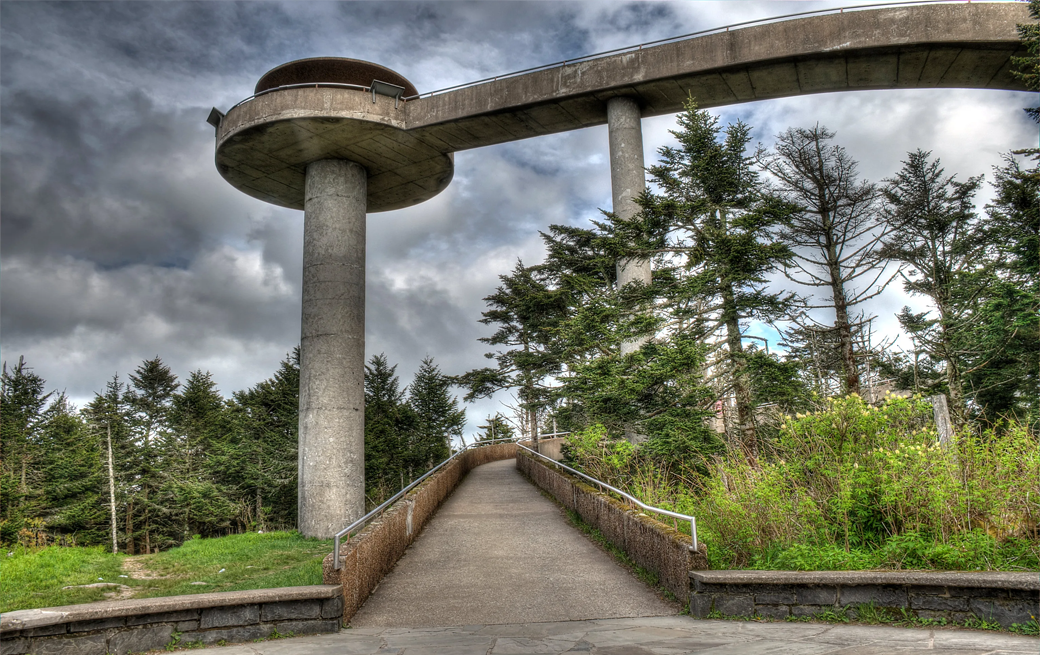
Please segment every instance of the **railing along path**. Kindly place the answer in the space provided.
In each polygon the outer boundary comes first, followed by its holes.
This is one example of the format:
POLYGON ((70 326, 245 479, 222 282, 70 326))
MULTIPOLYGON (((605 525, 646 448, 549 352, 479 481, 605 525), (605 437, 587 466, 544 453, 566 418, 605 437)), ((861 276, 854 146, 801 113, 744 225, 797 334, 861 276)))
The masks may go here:
POLYGON ((554 465, 597 485, 601 491, 605 490, 618 495, 624 498, 644 510, 682 520, 688 521, 691 527, 692 547, 694 551, 698 550, 698 543, 696 521, 695 517, 648 505, 644 503, 637 498, 621 490, 573 468, 567 466, 520 444, 516 444, 518 448, 526 451, 532 455, 547 460, 554 465))

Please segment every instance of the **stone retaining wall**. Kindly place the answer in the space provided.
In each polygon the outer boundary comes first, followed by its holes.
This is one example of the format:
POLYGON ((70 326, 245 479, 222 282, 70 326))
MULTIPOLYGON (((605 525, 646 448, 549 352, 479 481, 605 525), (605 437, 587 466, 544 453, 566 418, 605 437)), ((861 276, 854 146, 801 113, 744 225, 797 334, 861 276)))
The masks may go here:
POLYGON ((8 612, 0 616, 0 654, 5 655, 123 655, 164 648, 173 643, 179 645, 245 642, 270 637, 276 633, 297 635, 336 632, 340 629, 343 603, 339 586, 309 586, 104 602, 8 612))
POLYGON ((714 611, 726 616, 755 617, 783 619, 844 610, 849 619, 855 619, 861 605, 868 605, 925 619, 942 619, 963 622, 973 617, 1000 623, 1005 629, 1014 623, 1023 624, 1040 615, 1040 573, 984 572, 950 572, 864 571, 839 572, 739 571, 691 571, 690 614, 703 619, 714 611))
POLYGON ((445 498, 452 492, 467 473, 477 466, 494 461, 513 458, 516 454, 516 443, 500 443, 470 449, 425 481, 406 496, 395 503, 381 516, 375 519, 358 534, 341 543, 340 552, 342 569, 334 570, 331 552, 323 561, 323 578, 326 584, 342 585, 343 595, 343 620, 348 621, 358 610, 382 579, 394 566, 445 498))
POLYGON ((708 568, 703 545, 698 553, 691 551, 691 538, 672 527, 599 491, 579 479, 548 463, 522 451, 518 451, 516 459, 518 470, 536 485, 547 492, 566 508, 575 511, 585 522, 599 530, 606 539, 626 553, 636 564, 658 575, 661 584, 679 599, 686 599, 690 586, 689 575, 691 570, 708 568))

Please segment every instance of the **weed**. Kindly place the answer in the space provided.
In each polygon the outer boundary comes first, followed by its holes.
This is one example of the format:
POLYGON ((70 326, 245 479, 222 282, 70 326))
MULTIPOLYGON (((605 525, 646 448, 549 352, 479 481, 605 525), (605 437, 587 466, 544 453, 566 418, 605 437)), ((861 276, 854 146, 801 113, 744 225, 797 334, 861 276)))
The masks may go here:
POLYGON ((1033 636, 1040 635, 1040 624, 1035 617, 1023 624, 1014 623, 1009 627, 1009 631, 1022 635, 1033 636))
POLYGON ((172 651, 176 650, 179 646, 179 644, 182 634, 181 632, 174 631, 171 635, 171 639, 169 643, 166 644, 165 649, 167 651, 172 651))
POLYGON ((973 616, 965 621, 964 625, 969 628, 983 630, 998 631, 1002 629, 1002 626, 997 622, 979 618, 973 616))

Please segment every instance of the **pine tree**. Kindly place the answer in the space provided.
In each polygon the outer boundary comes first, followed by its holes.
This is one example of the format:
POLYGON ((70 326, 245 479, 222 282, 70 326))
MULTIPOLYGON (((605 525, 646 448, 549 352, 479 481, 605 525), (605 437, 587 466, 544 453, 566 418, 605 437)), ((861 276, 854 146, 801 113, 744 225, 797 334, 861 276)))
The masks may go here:
POLYGON ((778 229, 786 226, 795 208, 780 199, 765 194, 747 152, 751 128, 740 121, 723 128, 716 117, 696 108, 692 98, 678 118, 679 129, 671 131, 680 145, 660 148, 661 162, 648 169, 660 193, 647 192, 640 201, 644 214, 636 220, 653 229, 662 230, 668 246, 660 250, 675 256, 665 262, 670 265, 656 274, 673 282, 662 292, 670 306, 672 321, 678 320, 684 330, 696 329, 695 339, 707 338, 720 329, 724 332, 726 373, 736 400, 740 443, 753 457, 758 452, 750 375, 742 336, 748 321, 769 321, 786 317, 792 297, 766 292, 767 275, 790 264, 792 254, 788 247, 772 238, 778 229))
POLYGON ((170 536, 179 542, 189 539, 194 535, 213 536, 228 532, 237 509, 228 497, 228 491, 216 483, 219 468, 210 456, 233 428, 224 402, 210 373, 197 370, 191 373, 179 392, 174 394, 169 416, 172 438, 167 441, 164 458, 167 463, 162 475, 161 502, 165 513, 171 515, 174 530, 170 536))
POLYGON ((172 437, 169 420, 173 396, 179 385, 173 372, 157 357, 144 361, 130 376, 130 387, 127 393, 127 403, 131 411, 129 418, 137 450, 136 469, 136 492, 133 499, 135 507, 139 513, 134 521, 139 530, 127 539, 143 540, 144 552, 149 554, 162 540, 163 526, 159 524, 163 519, 163 508, 157 502, 158 487, 161 483, 160 474, 165 464, 164 455, 168 449, 168 442, 172 437), (158 522, 153 528, 153 520, 158 522))
POLYGON ((46 525, 54 538, 68 544, 91 545, 105 542, 108 536, 107 486, 103 472, 103 463, 98 435, 92 433, 63 395, 59 395, 48 409, 42 436, 42 466, 43 488, 46 501, 46 525))
POLYGON ((955 181, 955 176, 946 177, 938 159, 930 160, 930 153, 918 150, 910 153, 895 177, 886 181, 884 192, 888 202, 887 217, 891 229, 883 250, 886 256, 903 264, 906 268, 901 274, 906 292, 927 297, 934 306, 937 314, 934 318, 924 315, 915 316, 906 309, 900 316, 901 323, 934 359, 945 364, 944 381, 950 397, 951 413, 958 425, 967 421, 967 406, 963 384, 963 359, 975 345, 959 343, 957 337, 973 329, 978 317, 972 310, 988 279, 983 267, 990 244, 979 224, 973 205, 973 198, 981 183, 981 177, 974 177, 963 183, 955 181))
POLYGON ((38 518, 42 510, 39 463, 43 430, 46 420, 45 406, 53 393, 44 393, 46 381, 36 375, 20 356, 18 362, 11 370, 4 362, 0 387, 0 539, 8 543, 15 542, 26 518, 38 518))
POLYGON ((412 409, 405 401, 404 392, 400 390, 395 366, 389 365, 386 355, 381 353, 371 358, 365 372, 365 470, 366 492, 373 502, 380 501, 404 487, 408 466, 408 445, 410 436, 415 428, 416 418, 412 409))
POLYGON ((499 412, 492 416, 488 416, 485 423, 476 427, 481 431, 477 436, 477 441, 486 441, 506 439, 512 439, 514 436, 514 431, 512 427, 504 417, 499 412))
POLYGON ((295 526, 297 515, 299 376, 299 350, 298 346, 280 365, 274 376, 245 391, 235 392, 233 409, 234 429, 220 447, 220 484, 235 489, 235 499, 243 508, 241 514, 245 529, 265 529, 295 526))
POLYGON ((427 470, 448 457, 451 451, 451 437, 461 435, 466 422, 464 409, 460 409, 458 399, 450 395, 451 379, 441 373, 431 357, 425 357, 408 388, 408 402, 415 414, 415 426, 409 445, 409 460, 415 471, 427 470))
POLYGON ((137 452, 130 429, 128 418, 131 410, 127 404, 126 388, 116 374, 108 381, 104 393, 99 393, 81 412, 91 433, 105 441, 103 457, 106 481, 103 497, 106 509, 106 516, 114 553, 122 536, 125 552, 134 555, 133 518, 135 514, 132 495, 136 484, 136 472, 137 452), (109 462, 109 443, 111 441, 111 462, 109 462))
POLYGON ((519 260, 510 274, 500 276, 501 283, 495 293, 483 299, 489 308, 482 313, 481 323, 496 326, 493 336, 479 339, 482 343, 503 348, 484 356, 497 362, 497 368, 487 367, 470 371, 454 380, 456 384, 467 388, 466 401, 488 397, 501 390, 516 389, 523 409, 532 417, 526 424, 533 426, 537 425, 536 416, 549 401, 548 378, 560 371, 560 354, 556 351, 552 331, 565 309, 565 294, 553 289, 536 277, 535 269, 525 267, 519 260))

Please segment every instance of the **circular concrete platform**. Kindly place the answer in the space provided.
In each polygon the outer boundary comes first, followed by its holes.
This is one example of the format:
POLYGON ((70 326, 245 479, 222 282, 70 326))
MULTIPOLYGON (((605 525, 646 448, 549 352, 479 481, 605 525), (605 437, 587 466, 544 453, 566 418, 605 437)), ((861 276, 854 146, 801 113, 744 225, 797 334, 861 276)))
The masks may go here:
POLYGON ((365 167, 368 177, 368 212, 386 211, 416 205, 438 194, 450 183, 454 171, 453 154, 439 151, 404 130, 404 102, 388 96, 370 93, 365 87, 375 79, 405 87, 405 95, 415 88, 399 75, 380 66, 354 60, 336 60, 326 58, 285 64, 267 73, 256 86, 261 93, 232 108, 222 120, 217 135, 216 168, 229 183, 250 196, 288 208, 303 209, 306 165, 325 159, 341 159, 355 162, 365 167), (320 84, 352 84, 356 87, 324 86, 320 84), (315 83, 314 87, 286 86, 315 83))

